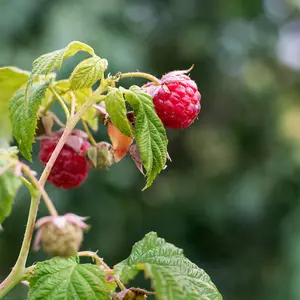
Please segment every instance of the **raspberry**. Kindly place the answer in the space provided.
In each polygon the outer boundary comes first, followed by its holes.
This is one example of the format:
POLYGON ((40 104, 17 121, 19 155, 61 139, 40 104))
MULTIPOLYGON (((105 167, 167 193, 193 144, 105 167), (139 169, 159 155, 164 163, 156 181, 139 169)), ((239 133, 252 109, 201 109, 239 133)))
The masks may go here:
MULTIPOLYGON (((79 186, 87 177, 90 166, 85 157, 85 151, 92 145, 80 136, 71 135, 59 154, 49 175, 48 180, 50 182, 57 187, 66 189, 75 188, 79 186)), ((46 137, 42 139, 40 144, 41 150, 39 154, 40 160, 46 165, 52 154, 59 140, 59 135, 54 134, 54 136, 46 137)))
POLYGON ((189 76, 185 75, 186 71, 176 71, 165 74, 161 79, 161 85, 158 86, 153 83, 149 83, 143 86, 146 90, 153 98, 153 102, 157 113, 164 125, 167 127, 175 129, 182 129, 188 127, 193 123, 200 111, 200 101, 201 97, 196 84, 189 76))

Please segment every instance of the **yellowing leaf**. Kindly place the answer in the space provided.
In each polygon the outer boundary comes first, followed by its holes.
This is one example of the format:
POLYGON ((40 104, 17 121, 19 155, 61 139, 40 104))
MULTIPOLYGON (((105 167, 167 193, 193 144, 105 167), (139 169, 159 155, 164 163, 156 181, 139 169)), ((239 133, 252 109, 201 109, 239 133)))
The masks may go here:
POLYGON ((14 147, 7 150, 0 149, 0 204, 0 225, 4 220, 4 219, 10 215, 12 208, 13 201, 21 184, 21 179, 15 175, 11 167, 8 166, 12 165, 17 159, 16 152, 14 147))
POLYGON ((76 53, 80 51, 84 51, 88 53, 93 56, 94 55, 95 55, 93 48, 86 44, 78 41, 74 41, 70 43, 66 46, 64 53, 64 57, 65 59, 75 55, 76 53))
POLYGON ((25 84, 28 78, 30 73, 14 67, 2 67, 0 70, 0 117, 0 147, 8 147, 9 142, 12 136, 12 131, 10 122, 9 118, 8 103, 13 95, 19 88, 25 84))

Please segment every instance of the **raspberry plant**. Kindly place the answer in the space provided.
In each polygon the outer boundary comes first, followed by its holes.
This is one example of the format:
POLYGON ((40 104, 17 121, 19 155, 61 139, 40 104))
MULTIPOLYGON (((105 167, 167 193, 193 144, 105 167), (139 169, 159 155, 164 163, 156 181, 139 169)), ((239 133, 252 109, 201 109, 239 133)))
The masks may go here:
POLYGON ((59 188, 74 188, 82 184, 91 168, 107 169, 114 163, 118 163, 128 152, 138 168, 147 178, 145 189, 151 186, 155 178, 165 167, 168 158, 165 126, 178 129, 191 125, 200 111, 200 96, 196 83, 186 75, 191 70, 171 72, 159 79, 149 74, 139 72, 123 73, 104 76, 108 66, 108 61, 96 55, 91 47, 81 42, 72 42, 63 49, 45 54, 34 61, 31 73, 12 67, 0 67, 0 110, 1 114, 0 127, 1 144, 0 157, 0 224, 11 213, 13 200, 22 183, 28 188, 32 196, 26 229, 19 256, 9 275, 0 285, 0 298, 4 297, 16 285, 22 282, 29 286, 28 300, 50 299, 55 300, 66 299, 70 300, 131 299, 146 299, 148 295, 155 295, 156 299, 172 300, 189 299, 205 299, 216 300, 222 297, 208 275, 184 256, 182 250, 160 238, 153 232, 148 233, 143 239, 135 244, 128 258, 110 268, 96 252, 86 251, 78 251, 85 232, 89 227, 85 222, 85 218, 70 213, 63 216, 59 215, 44 187, 47 180, 59 188), (85 51, 91 56, 78 64, 68 79, 57 81, 54 70, 60 69, 63 60, 75 55, 79 51, 85 51), (45 167, 39 179, 33 171, 18 157, 19 153, 27 160, 31 160, 32 145, 35 140, 40 141, 41 150, 39 156, 45 167), (26 265, 35 226, 37 230, 33 247, 34 250, 42 249, 55 258, 29 266, 26 265), (140 271, 144 271, 145 277, 151 280, 153 291, 130 287, 130 282, 140 271), (141 77, 150 81, 142 87, 131 86, 128 90, 118 84, 126 77, 141 77), (91 131, 97 132, 99 124, 107 128, 111 144, 106 141, 96 142, 91 131), (44 200, 50 215, 36 221, 40 198, 44 200), (50 109, 55 102, 59 103, 65 114, 65 123, 61 122, 50 109), (79 259, 84 256, 91 257, 93 264, 82 264, 79 259), (12 135, 18 143, 18 147, 9 147, 12 135), (82 123, 84 131, 75 128, 78 122, 82 123), (53 131, 54 125, 61 128, 53 131))

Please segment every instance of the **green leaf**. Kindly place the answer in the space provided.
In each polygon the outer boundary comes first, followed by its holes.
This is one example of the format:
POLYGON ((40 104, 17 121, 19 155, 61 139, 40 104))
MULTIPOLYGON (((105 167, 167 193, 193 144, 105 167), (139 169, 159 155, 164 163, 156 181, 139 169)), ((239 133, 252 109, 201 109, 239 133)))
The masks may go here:
POLYGON ((67 45, 65 48, 48 53, 43 55, 36 59, 33 63, 33 67, 27 86, 28 87, 31 85, 34 79, 41 74, 46 74, 46 75, 50 72, 55 69, 60 69, 64 58, 65 59, 76 54, 77 52, 81 51, 85 51, 94 56, 94 50, 89 46, 80 42, 76 41, 67 45))
POLYGON ((109 91, 109 92, 105 100, 106 107, 106 111, 107 111, 114 126, 118 128, 120 132, 121 132, 127 136, 131 137, 132 135, 131 128, 126 115, 127 110, 126 109, 126 103, 122 93, 119 89, 115 88, 114 88, 109 91))
POLYGON ((92 56, 96 55, 93 49, 93 48, 86 44, 78 41, 74 41, 67 45, 64 52, 64 57, 65 59, 75 55, 76 53, 80 51, 84 51, 88 53, 92 56))
POLYGON ((13 95, 21 86, 25 84, 28 78, 30 73, 14 67, 2 67, 0 70, 0 117, 1 115, 0 122, 0 147, 7 148, 12 137, 12 133, 11 126, 9 118, 8 103, 13 95))
POLYGON ((150 232, 140 241, 135 244, 129 257, 115 266, 115 272, 119 275, 121 280, 125 283, 134 278, 137 274, 139 270, 144 270, 146 277, 151 279, 153 288, 156 290, 156 298, 160 300, 221 300, 222 297, 208 275, 200 268, 185 257, 182 250, 167 242, 163 239, 158 237, 156 233, 150 232))
POLYGON ((71 88, 73 90, 77 90, 90 87, 96 82, 101 79, 102 75, 103 77, 104 71, 107 69, 108 61, 97 56, 93 56, 93 57, 87 59, 78 64, 72 73, 70 78, 71 88))
POLYGON ((8 149, 0 149, 0 225, 4 220, 4 219, 10 215, 12 208, 13 201, 21 184, 21 179, 14 174, 12 169, 16 164, 17 158, 16 154, 17 152, 15 147, 12 147, 8 149))
POLYGON ((22 88, 16 92, 12 98, 9 103, 9 113, 13 128, 13 134, 17 141, 19 145, 20 152, 26 159, 31 160, 32 143, 34 142, 34 136, 36 128, 38 116, 38 111, 42 100, 44 99, 46 91, 49 86, 49 82, 44 83, 37 83, 33 85, 29 92, 27 101, 25 101, 25 88, 22 88))
POLYGON ((161 121, 155 111, 151 96, 141 91, 140 87, 132 86, 129 90, 121 89, 124 94, 126 99, 133 109, 136 115, 135 134, 135 138, 137 142, 142 162, 147 172, 146 174, 147 178, 147 183, 144 189, 149 188, 157 175, 164 169, 166 163, 167 151, 167 144, 168 142, 165 129, 161 121))
POLYGON ((55 69, 60 69, 63 61, 64 53, 65 49, 61 49, 50 53, 45 54, 36 59, 33 63, 33 67, 29 80, 29 84, 31 84, 36 77, 42 74, 46 74, 46 75, 50 72, 55 69))
POLYGON ((115 284, 106 281, 106 277, 103 270, 98 266, 90 264, 79 264, 79 259, 75 256, 67 259, 63 258, 54 258, 50 260, 42 262, 36 264, 34 271, 34 275, 29 278, 30 286, 29 300, 75 300, 100 300, 109 299, 109 295, 115 288, 115 284))

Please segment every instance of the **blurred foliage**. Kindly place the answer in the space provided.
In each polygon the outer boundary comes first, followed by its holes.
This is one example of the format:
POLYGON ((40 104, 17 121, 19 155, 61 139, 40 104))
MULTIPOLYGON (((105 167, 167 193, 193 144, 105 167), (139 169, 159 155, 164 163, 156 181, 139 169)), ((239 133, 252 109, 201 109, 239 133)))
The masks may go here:
MULTIPOLYGON (((132 244, 151 230, 185 250, 185 255, 208 272, 226 299, 238 300, 267 299, 300 299, 300 101, 299 97, 300 89, 300 0, 210 0, 109 0, 67 1, 26 0, 1 0, 0 5, 0 66, 13 65, 30 70, 33 59, 42 54, 63 47, 74 39, 90 44, 100 56, 109 60, 109 72, 142 70, 159 76, 173 69, 185 69, 195 64, 192 76, 198 84, 202 95, 202 109, 199 120, 186 131, 169 131, 169 152, 173 160, 148 191, 142 192, 143 179, 129 157, 113 167, 109 172, 92 171, 86 183, 78 189, 70 191, 56 190, 51 184, 46 187, 61 213, 72 212, 89 217, 92 229, 85 239, 84 248, 98 250, 111 266, 129 255, 132 244)), ((17 257, 26 221, 29 203, 29 193, 23 189, 17 197, 12 215, 4 224, 5 231, 0 235, 0 280, 8 273, 17 257)), ((82 56, 78 55, 65 63, 60 77, 67 76, 82 56)), ((27 289, 21 285, 5 299, 24 299, 27 289)), ((32 168, 40 172, 42 167, 37 158, 39 146, 35 143, 32 168)), ((42 253, 31 253, 29 264, 47 257, 42 253)), ((102 127, 97 135, 98 140, 108 139, 102 127)), ((133 79, 124 82, 128 84, 144 82, 133 79)), ((40 217, 48 213, 41 204, 40 217)))

